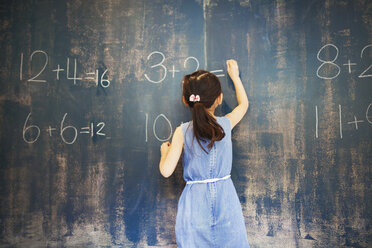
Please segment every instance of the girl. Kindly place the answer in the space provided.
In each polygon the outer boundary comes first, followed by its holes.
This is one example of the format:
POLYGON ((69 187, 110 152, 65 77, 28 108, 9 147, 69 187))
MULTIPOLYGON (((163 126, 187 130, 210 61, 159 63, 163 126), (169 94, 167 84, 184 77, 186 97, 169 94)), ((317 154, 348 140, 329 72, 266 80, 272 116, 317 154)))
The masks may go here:
POLYGON ((167 178, 173 173, 184 147, 184 157, 183 162, 184 170, 183 174, 186 184, 178 202, 175 232, 178 247, 188 248, 199 247, 233 247, 242 248, 249 247, 243 214, 238 196, 230 176, 232 161, 231 129, 244 117, 249 105, 248 99, 239 76, 238 66, 236 60, 227 60, 227 71, 235 86, 238 105, 232 112, 222 117, 213 115, 216 107, 222 103, 223 96, 219 79, 213 74, 203 70, 199 70, 189 75, 184 76, 183 83, 183 103, 191 108, 192 114, 192 121, 182 124, 175 129, 171 144, 165 141, 161 146, 161 157, 159 168, 162 175, 167 178))

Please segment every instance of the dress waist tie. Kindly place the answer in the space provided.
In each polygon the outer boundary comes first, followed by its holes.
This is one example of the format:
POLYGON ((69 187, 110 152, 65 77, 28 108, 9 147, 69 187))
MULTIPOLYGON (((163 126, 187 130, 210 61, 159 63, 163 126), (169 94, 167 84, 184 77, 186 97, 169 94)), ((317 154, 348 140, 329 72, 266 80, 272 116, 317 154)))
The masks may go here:
POLYGON ((206 183, 219 181, 220 180, 224 180, 228 179, 231 175, 230 174, 221 178, 214 178, 202 180, 189 181, 188 180, 186 184, 202 183, 206 183))

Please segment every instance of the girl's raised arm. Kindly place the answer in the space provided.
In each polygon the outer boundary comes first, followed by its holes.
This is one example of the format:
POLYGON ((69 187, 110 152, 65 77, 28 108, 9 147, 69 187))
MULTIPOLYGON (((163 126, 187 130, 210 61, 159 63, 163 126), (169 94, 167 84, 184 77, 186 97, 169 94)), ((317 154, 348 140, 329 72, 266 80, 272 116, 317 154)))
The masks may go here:
POLYGON ((235 87, 238 104, 238 106, 233 109, 233 111, 226 115, 230 120, 231 124, 231 128, 232 130, 234 126, 239 123, 239 122, 244 116, 247 111, 249 104, 248 98, 240 78, 239 75, 239 71, 237 62, 235 60, 229 59, 231 60, 227 60, 227 70, 229 74, 229 75, 233 82, 235 87))
POLYGON ((177 165, 182 152, 183 146, 184 141, 182 131, 182 127, 178 126, 176 129, 172 138, 172 143, 168 142, 169 141, 165 142, 161 145, 161 159, 159 165, 159 169, 161 174, 166 178, 172 175, 177 165))

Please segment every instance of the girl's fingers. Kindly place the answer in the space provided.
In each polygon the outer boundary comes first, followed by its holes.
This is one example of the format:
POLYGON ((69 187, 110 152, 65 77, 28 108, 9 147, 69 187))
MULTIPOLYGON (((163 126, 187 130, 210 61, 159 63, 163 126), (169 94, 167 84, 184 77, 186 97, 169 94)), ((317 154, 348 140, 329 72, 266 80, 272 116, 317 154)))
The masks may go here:
POLYGON ((231 62, 229 59, 227 62, 227 69, 230 70, 231 70, 231 62))
POLYGON ((235 60, 229 59, 231 60, 227 60, 226 62, 227 64, 227 68, 228 72, 230 72, 237 69, 237 64, 235 60))
POLYGON ((230 59, 226 61, 227 65, 227 68, 230 69, 232 68, 230 67, 237 66, 237 62, 235 60, 231 59, 230 59))

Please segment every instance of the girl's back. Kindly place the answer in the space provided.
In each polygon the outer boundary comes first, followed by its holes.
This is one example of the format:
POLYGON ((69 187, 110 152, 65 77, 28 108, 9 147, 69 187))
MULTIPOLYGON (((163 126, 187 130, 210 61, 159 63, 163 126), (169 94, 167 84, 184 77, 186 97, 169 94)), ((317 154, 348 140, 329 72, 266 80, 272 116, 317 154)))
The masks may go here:
MULTIPOLYGON (((178 203, 178 210, 176 220, 176 234, 178 247, 249 247, 242 210, 240 204, 236 191, 230 176, 232 160, 231 127, 229 117, 217 117, 217 121, 225 131, 225 136, 222 140, 215 142, 208 154, 203 151, 199 145, 193 138, 192 122, 182 124, 182 131, 184 138, 184 157, 183 161, 184 171, 184 178, 187 183, 182 193, 178 203)), ((201 142, 206 149, 208 142, 201 142)))
MULTIPOLYGON (((183 159, 184 173, 184 177, 185 181, 189 181, 202 180, 212 178, 220 178, 229 175, 231 171, 232 159, 232 152, 231 133, 230 120, 226 117, 217 117, 217 122, 221 125, 225 132, 225 136, 222 140, 215 142, 208 154, 203 151, 193 136, 193 128, 192 121, 181 124, 184 141, 184 155, 183 159)), ((204 148, 208 151, 207 146, 209 144, 209 140, 206 142, 201 142, 204 148)))

